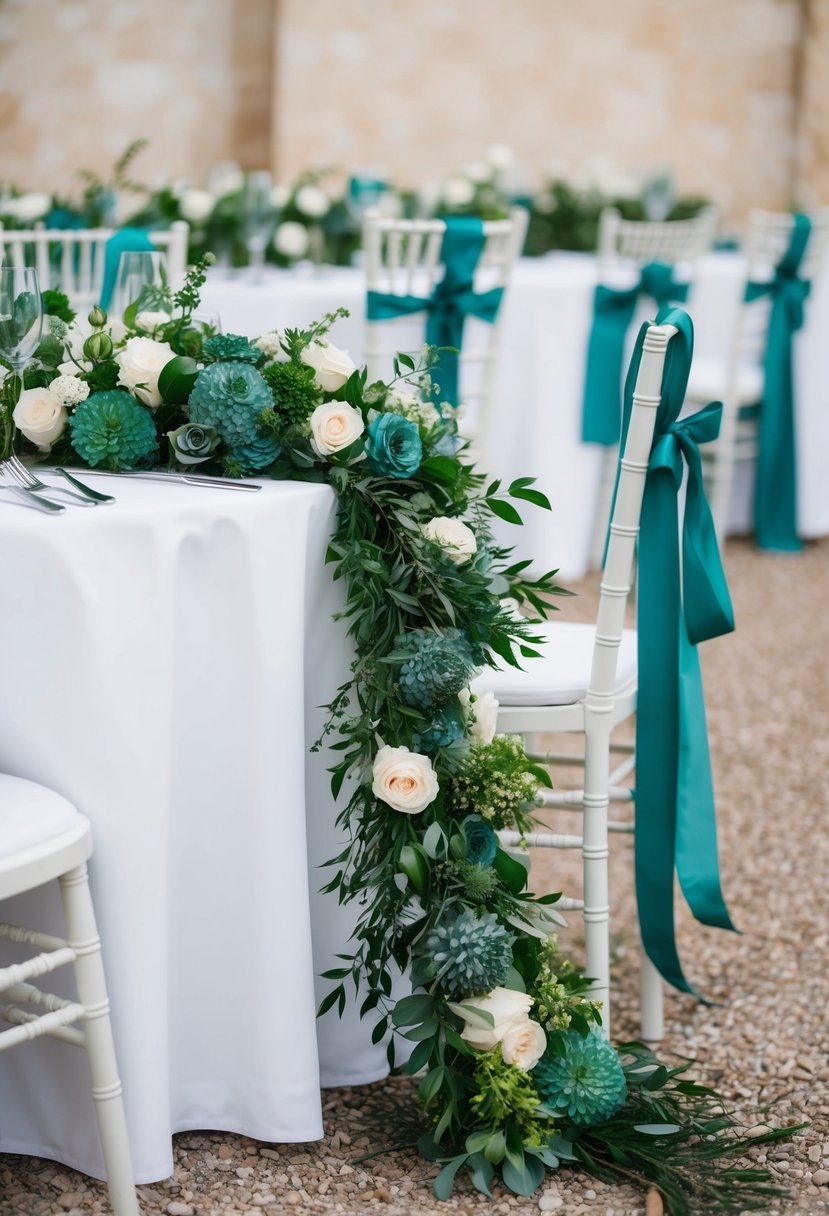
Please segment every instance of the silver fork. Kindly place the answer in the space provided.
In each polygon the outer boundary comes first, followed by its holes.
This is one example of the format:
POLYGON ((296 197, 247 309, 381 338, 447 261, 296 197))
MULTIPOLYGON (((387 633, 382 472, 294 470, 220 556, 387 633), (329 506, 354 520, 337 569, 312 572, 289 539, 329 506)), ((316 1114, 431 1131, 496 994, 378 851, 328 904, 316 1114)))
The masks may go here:
MULTIPOLYGON (((92 507, 98 504, 98 496, 96 492, 90 493, 83 492, 79 489, 73 489, 68 486, 58 486, 47 484, 34 475, 13 453, 0 467, 8 471, 17 484, 26 490, 53 495, 65 495, 73 505, 86 506, 92 507)), ((115 501, 106 496, 102 496, 103 500, 115 501)))

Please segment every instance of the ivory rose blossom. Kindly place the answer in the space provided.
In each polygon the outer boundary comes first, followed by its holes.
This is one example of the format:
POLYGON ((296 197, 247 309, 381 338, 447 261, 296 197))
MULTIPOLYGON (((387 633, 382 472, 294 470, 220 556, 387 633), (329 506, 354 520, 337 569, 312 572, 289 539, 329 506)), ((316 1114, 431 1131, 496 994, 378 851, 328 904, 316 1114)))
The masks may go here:
POLYGON ((345 384, 356 368, 347 351, 341 350, 324 340, 313 343, 302 351, 301 357, 303 362, 314 369, 316 382, 325 392, 335 392, 345 384))
POLYGON ((545 1032, 539 1023, 528 1017, 523 1021, 512 1024, 506 1031, 501 1040, 501 1051, 505 1063, 514 1065, 525 1071, 532 1069, 543 1056, 547 1045, 545 1032))
POLYGON ((179 199, 179 206, 182 217, 191 223, 199 223, 207 219, 213 211, 215 200, 213 194, 208 191, 197 189, 187 189, 182 192, 179 199))
POLYGON ((374 761, 372 790, 375 796, 395 810, 408 814, 418 814, 434 801, 439 791, 439 785, 430 759, 405 747, 394 747, 385 745, 379 749, 374 761))
POLYGON ((533 1003, 533 998, 524 993, 498 986, 485 996, 469 998, 463 1006, 450 1003, 450 1008, 467 1022, 460 1036, 473 1047, 482 1050, 490 1050, 502 1041, 507 1032, 518 1026, 523 1027, 528 1018, 528 1013, 533 1003), (492 1015, 494 1026, 477 1016, 476 1009, 492 1015))
POLYGON ((447 556, 456 564, 464 563, 477 552, 477 544, 475 536, 471 529, 459 519, 448 517, 435 517, 424 526, 424 533, 428 539, 440 545, 445 551, 447 556))
POLYGON ((166 364, 175 357, 175 353, 169 343, 156 341, 150 338, 134 337, 127 340, 123 350, 116 356, 120 369, 118 382, 129 390, 145 405, 154 408, 161 404, 162 398, 158 388, 159 375, 166 364))
POLYGON ((42 451, 46 453, 63 431, 67 420, 67 411, 59 398, 52 393, 48 387, 42 387, 23 390, 13 412, 13 421, 22 434, 42 451))
POLYGON ((472 703, 470 690, 466 689, 459 694, 459 698, 465 710, 470 710, 474 716, 474 720, 469 727, 470 735, 486 744, 491 743, 495 735, 499 703, 493 693, 488 690, 476 696, 474 703, 472 703))
POLYGON ((364 432, 364 423, 360 411, 345 402, 334 401, 316 406, 310 420, 312 433, 311 444, 318 456, 325 457, 343 450, 356 441, 364 432))

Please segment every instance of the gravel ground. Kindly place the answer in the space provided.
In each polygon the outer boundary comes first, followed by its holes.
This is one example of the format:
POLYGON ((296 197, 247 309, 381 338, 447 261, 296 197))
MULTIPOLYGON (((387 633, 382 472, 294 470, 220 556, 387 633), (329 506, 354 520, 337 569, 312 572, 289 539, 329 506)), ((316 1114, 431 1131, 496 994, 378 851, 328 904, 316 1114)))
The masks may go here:
MULTIPOLYGON (((680 913, 679 939, 688 974, 701 990, 727 1003, 709 1009, 673 992, 666 997, 667 1033, 663 1050, 700 1060, 700 1075, 714 1083, 739 1112, 778 1098, 771 1122, 809 1121, 812 1126, 787 1145, 755 1152, 790 1189, 790 1197, 768 1207, 769 1213, 829 1213, 829 1080, 826 964, 829 930, 824 878, 829 864, 829 836, 824 829, 829 803, 829 626, 829 542, 809 545, 800 556, 760 555, 746 542, 730 541, 725 558, 737 617, 737 633, 704 647, 704 669, 718 804, 724 889, 742 937, 704 929, 680 913)), ((175 1137, 175 1176, 139 1190, 143 1212, 173 1216, 213 1213, 354 1212, 374 1208, 390 1216, 437 1210, 429 1184, 434 1169, 404 1150, 364 1162, 355 1159, 376 1149, 388 1126, 400 1130, 410 1109, 411 1081, 398 1079, 359 1089, 327 1091, 324 1095, 326 1138, 311 1145, 267 1145, 224 1133, 187 1133, 175 1137)), ((107 1210, 103 1187, 60 1166, 31 1158, 0 1157, 0 1215, 83 1216, 107 1210)), ((564 1170, 535 1198, 523 1201, 499 1192, 493 1204, 465 1189, 441 1209, 452 1214, 553 1212, 610 1216, 645 1216, 645 1196, 627 1187, 610 1187, 564 1170)), ((614 946, 614 1037, 637 1037, 636 944, 629 842, 616 837, 612 874, 614 946)), ((539 858, 533 875, 535 888, 577 892, 577 859, 552 851, 539 858)), ((576 600, 562 602, 568 619, 590 619, 596 601, 587 583, 576 600)), ((576 924, 561 940, 577 957, 581 947, 576 924)), ((652 1197, 646 1216, 657 1216, 652 1197)))

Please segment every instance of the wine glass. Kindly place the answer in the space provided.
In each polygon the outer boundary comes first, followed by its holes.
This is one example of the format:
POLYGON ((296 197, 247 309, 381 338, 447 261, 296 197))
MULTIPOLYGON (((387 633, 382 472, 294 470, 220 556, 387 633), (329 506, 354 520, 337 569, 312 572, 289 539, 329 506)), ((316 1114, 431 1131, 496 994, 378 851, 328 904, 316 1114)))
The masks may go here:
POLYGON ((248 251, 254 279, 259 281, 264 262, 266 247, 276 225, 276 210, 273 203, 272 195, 273 185, 270 172, 262 170, 250 172, 247 177, 245 188, 243 210, 243 223, 245 242, 248 251))
POLYGON ((0 356, 11 365, 13 378, 10 386, 11 392, 2 421, 3 430, 1 458, 7 459, 13 452, 14 428, 12 413, 21 393, 23 371, 40 343, 43 320, 43 307, 37 272, 32 268, 21 266, 2 266, 0 270, 0 356))
POLYGON ((137 305, 136 311, 159 312, 170 312, 164 297, 163 290, 167 282, 165 254, 152 251, 121 252, 112 300, 111 314, 121 319, 132 305, 137 305))

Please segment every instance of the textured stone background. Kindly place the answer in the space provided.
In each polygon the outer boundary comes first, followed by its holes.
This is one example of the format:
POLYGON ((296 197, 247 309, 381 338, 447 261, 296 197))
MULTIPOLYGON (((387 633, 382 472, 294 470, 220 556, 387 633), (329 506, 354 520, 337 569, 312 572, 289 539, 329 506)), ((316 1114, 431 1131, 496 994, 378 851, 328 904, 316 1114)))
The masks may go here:
POLYGON ((483 153, 493 141, 508 143, 534 175, 558 158, 576 164, 602 154, 631 169, 673 165, 683 189, 711 194, 731 219, 740 219, 750 205, 787 206, 795 197, 810 205, 829 199, 829 0, 492 0, 204 0, 0 0, 0 179, 29 187, 71 186, 77 167, 105 170, 130 139, 144 135, 153 141, 136 168, 144 181, 184 177, 198 181, 212 162, 233 157, 249 168, 270 165, 281 179, 313 164, 380 168, 404 184, 437 178, 483 153))

